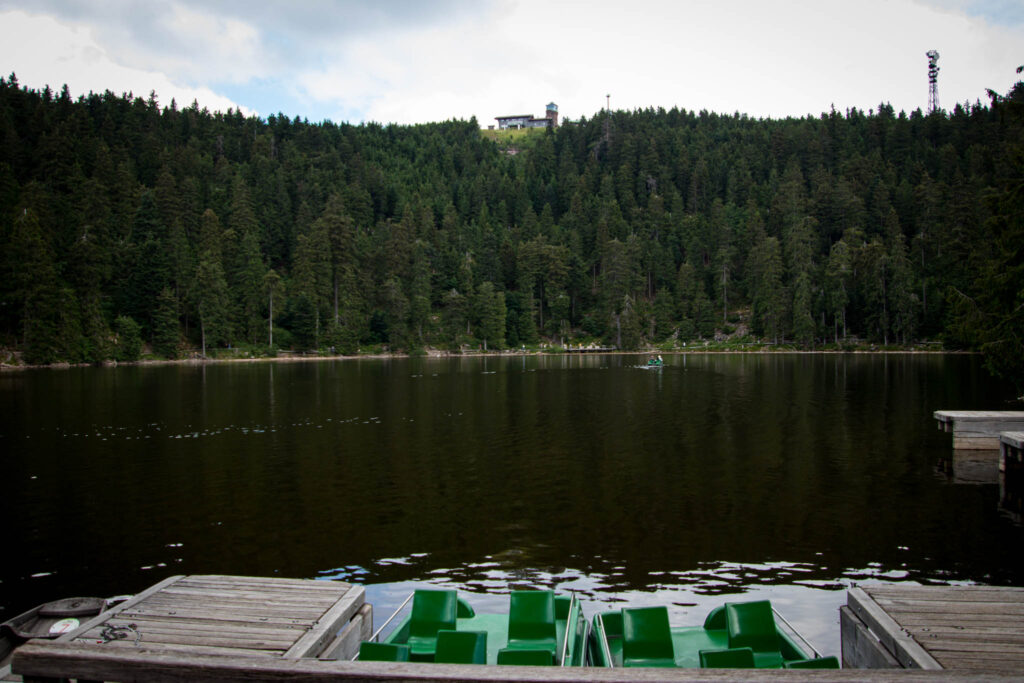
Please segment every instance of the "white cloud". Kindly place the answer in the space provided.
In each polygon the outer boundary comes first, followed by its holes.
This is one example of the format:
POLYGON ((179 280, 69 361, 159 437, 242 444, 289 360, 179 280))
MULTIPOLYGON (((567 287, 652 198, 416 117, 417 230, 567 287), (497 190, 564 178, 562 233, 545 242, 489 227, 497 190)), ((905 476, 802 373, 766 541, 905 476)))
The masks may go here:
POLYGON ((83 95, 91 91, 100 93, 110 90, 119 95, 127 91, 146 98, 151 91, 156 91, 162 104, 168 105, 173 97, 180 106, 188 106, 194 100, 213 111, 237 108, 248 114, 248 109, 204 86, 194 87, 181 84, 164 73, 125 66, 114 61, 105 47, 96 42, 90 29, 80 26, 69 26, 50 17, 34 16, 18 11, 0 12, 0 62, 16 75, 22 85, 38 88, 48 85, 57 91, 66 83, 74 96, 83 95))

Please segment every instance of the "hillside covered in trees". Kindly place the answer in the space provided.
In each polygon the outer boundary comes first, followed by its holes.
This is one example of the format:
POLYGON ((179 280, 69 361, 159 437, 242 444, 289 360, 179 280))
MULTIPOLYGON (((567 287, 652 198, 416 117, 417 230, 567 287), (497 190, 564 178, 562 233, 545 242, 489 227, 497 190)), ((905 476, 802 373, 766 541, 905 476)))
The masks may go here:
POLYGON ((798 119, 768 120, 674 109, 603 112, 536 136, 515 155, 483 137, 475 120, 409 126, 314 123, 282 116, 248 117, 107 92, 74 99, 68 93, 22 88, 14 75, 0 81, 0 346, 21 351, 27 363, 138 358, 142 343, 163 358, 233 346, 251 351, 335 349, 342 354, 385 344, 391 351, 517 346, 591 339, 629 349, 654 344, 691 342, 748 329, 751 340, 819 348, 855 338, 884 346, 939 339, 948 347, 982 348, 998 372, 1022 378, 1022 256, 1024 85, 987 103, 931 114, 854 110, 798 119))

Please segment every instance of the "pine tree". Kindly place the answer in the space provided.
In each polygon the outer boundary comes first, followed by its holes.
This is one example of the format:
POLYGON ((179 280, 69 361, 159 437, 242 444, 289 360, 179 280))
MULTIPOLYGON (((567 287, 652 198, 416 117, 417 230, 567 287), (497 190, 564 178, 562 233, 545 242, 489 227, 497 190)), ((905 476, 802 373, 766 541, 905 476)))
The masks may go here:
POLYGON ((230 302, 227 284, 222 263, 221 248, 221 226, 217 215, 211 210, 207 208, 202 217, 200 232, 200 249, 195 279, 194 296, 199 319, 202 354, 205 359, 208 346, 216 346, 230 341, 230 302))
POLYGON ((263 296, 262 285, 266 269, 260 249, 259 237, 260 231, 252 205, 247 185, 241 175, 237 173, 232 184, 231 211, 229 230, 237 247, 228 271, 228 283, 233 299, 233 317, 236 329, 249 342, 255 344, 262 335, 263 311, 263 296))
MULTIPOLYGON (((330 295, 332 290, 330 245, 325 224, 320 221, 315 221, 306 233, 298 235, 291 281, 289 289, 293 296, 304 296, 313 307, 314 345, 318 345, 319 336, 330 314, 330 295)), ((304 302, 303 311, 307 307, 304 302)))
POLYGON ((793 336, 796 342, 804 346, 808 346, 814 341, 815 331, 815 325, 812 310, 812 286, 810 273, 806 271, 798 274, 794 286, 792 310, 793 314, 793 336))
POLYGON ((127 246, 129 259, 126 263, 127 270, 118 281, 121 282, 121 292, 118 299, 120 311, 138 321, 145 337, 151 337, 153 328, 153 319, 157 298, 163 288, 172 285, 172 272, 167 232, 151 192, 143 193, 132 224, 130 242, 127 246))
POLYGON ((142 345, 141 328, 133 319, 127 316, 120 316, 114 320, 115 348, 115 360, 122 362, 130 362, 137 361, 141 356, 142 345))
POLYGON ((907 252, 906 240, 899 226, 895 210, 891 210, 887 227, 889 275, 890 282, 888 292, 892 314, 891 321, 892 332, 902 345, 911 342, 916 332, 918 323, 918 299, 907 252))
POLYGON ((849 248, 844 240, 841 239, 831 246, 825 280, 827 307, 833 318, 834 341, 838 344, 840 323, 842 324, 843 338, 847 337, 846 318, 846 308, 849 302, 849 288, 852 275, 851 259, 849 248))
POLYGON ((280 294, 282 287, 282 280, 275 270, 269 269, 264 277, 263 290, 268 299, 268 347, 274 350, 274 343, 273 336, 275 313, 275 297, 280 294))
POLYGON ((753 261, 751 270, 756 278, 752 295, 752 317, 756 329, 777 343, 784 332, 783 327, 786 309, 785 304, 785 291, 783 285, 783 265, 781 251, 777 237, 764 237, 759 245, 755 246, 750 257, 753 261))
POLYGON ((37 364, 51 363, 60 359, 61 345, 59 324, 62 308, 53 251, 41 224, 37 212, 26 208, 14 219, 5 261, 5 280, 11 283, 11 299, 17 308, 22 342, 27 362, 37 364))
POLYGON ((177 300, 171 288, 165 287, 160 293, 154 315, 153 346, 154 353, 173 360, 178 354, 179 328, 177 300))
POLYGON ((499 350, 505 347, 506 306, 504 292, 496 291, 493 283, 486 281, 477 288, 475 310, 479 323, 476 333, 485 350, 499 350))

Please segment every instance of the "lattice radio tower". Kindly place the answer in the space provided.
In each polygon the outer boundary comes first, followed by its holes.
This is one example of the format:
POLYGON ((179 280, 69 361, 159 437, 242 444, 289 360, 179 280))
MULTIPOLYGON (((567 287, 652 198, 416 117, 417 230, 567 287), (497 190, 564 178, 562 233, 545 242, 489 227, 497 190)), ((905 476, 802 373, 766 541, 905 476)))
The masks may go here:
POLYGON ((939 54, 937 50, 929 50, 926 54, 929 60, 928 72, 929 78, 929 94, 928 113, 932 113, 938 110, 940 106, 937 87, 937 81, 939 70, 938 62, 939 54))

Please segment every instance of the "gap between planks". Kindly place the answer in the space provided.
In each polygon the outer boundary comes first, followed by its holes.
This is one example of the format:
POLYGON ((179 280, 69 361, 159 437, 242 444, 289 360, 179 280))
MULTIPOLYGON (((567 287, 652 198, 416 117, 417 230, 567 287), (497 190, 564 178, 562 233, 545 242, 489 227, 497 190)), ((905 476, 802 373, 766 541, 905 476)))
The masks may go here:
POLYGON ((136 608, 141 610, 150 609, 165 609, 172 610, 176 608, 209 612, 222 612, 228 614, 245 614, 253 612, 260 612, 266 614, 290 615, 296 617, 314 617, 328 610, 334 603, 315 606, 279 605, 254 602, 237 603, 209 601, 152 600, 139 603, 136 608))
POLYGON ((279 596, 283 599, 325 599, 331 596, 342 596, 353 589, 350 587, 333 587, 327 590, 321 589, 282 589, 271 587, 215 585, 214 586, 176 585, 165 588, 160 592, 206 594, 245 595, 272 595, 279 596))
POLYGON ((248 577, 237 577, 214 575, 190 575, 180 581, 175 585, 207 586, 211 587, 224 586, 256 586, 275 589, 288 590, 337 590, 341 588, 351 588, 352 584, 345 582, 308 579, 291 579, 248 577))
POLYGON ((173 611, 177 609, 184 611, 215 613, 220 613, 226 616, 248 615, 253 614, 257 616, 274 616, 296 618, 315 618, 329 609, 330 605, 323 607, 309 608, 285 607, 255 604, 235 605, 216 603, 164 601, 149 603, 143 603, 134 609, 139 612, 152 611, 173 611))
MULTIPOLYGON (((225 648, 233 650, 248 650, 271 651, 281 654, 293 645, 295 639, 280 639, 274 640, 255 637, 245 638, 226 637, 222 635, 173 632, 169 633, 139 628, 139 644, 144 643, 148 646, 156 644, 164 645, 169 644, 188 646, 209 646, 225 648)), ((78 640, 90 640, 99 641, 102 637, 102 628, 97 628, 81 636, 78 640)), ((135 646, 135 639, 130 635, 121 642, 135 646)))
POLYGON ((176 652, 186 655, 214 655, 244 657, 280 657, 284 654, 280 651, 239 648, 153 643, 147 643, 141 642, 136 646, 133 641, 116 640, 105 644, 101 647, 118 650, 131 650, 141 653, 148 651, 176 652))
POLYGON ((273 624, 265 622, 235 622, 225 621, 215 622, 210 620, 190 619, 169 619, 127 618, 119 615, 105 622, 113 626, 121 627, 133 624, 147 628, 173 629, 177 630, 243 633, 259 633, 274 637, 293 637, 298 633, 304 633, 309 627, 302 625, 280 624, 273 624))

